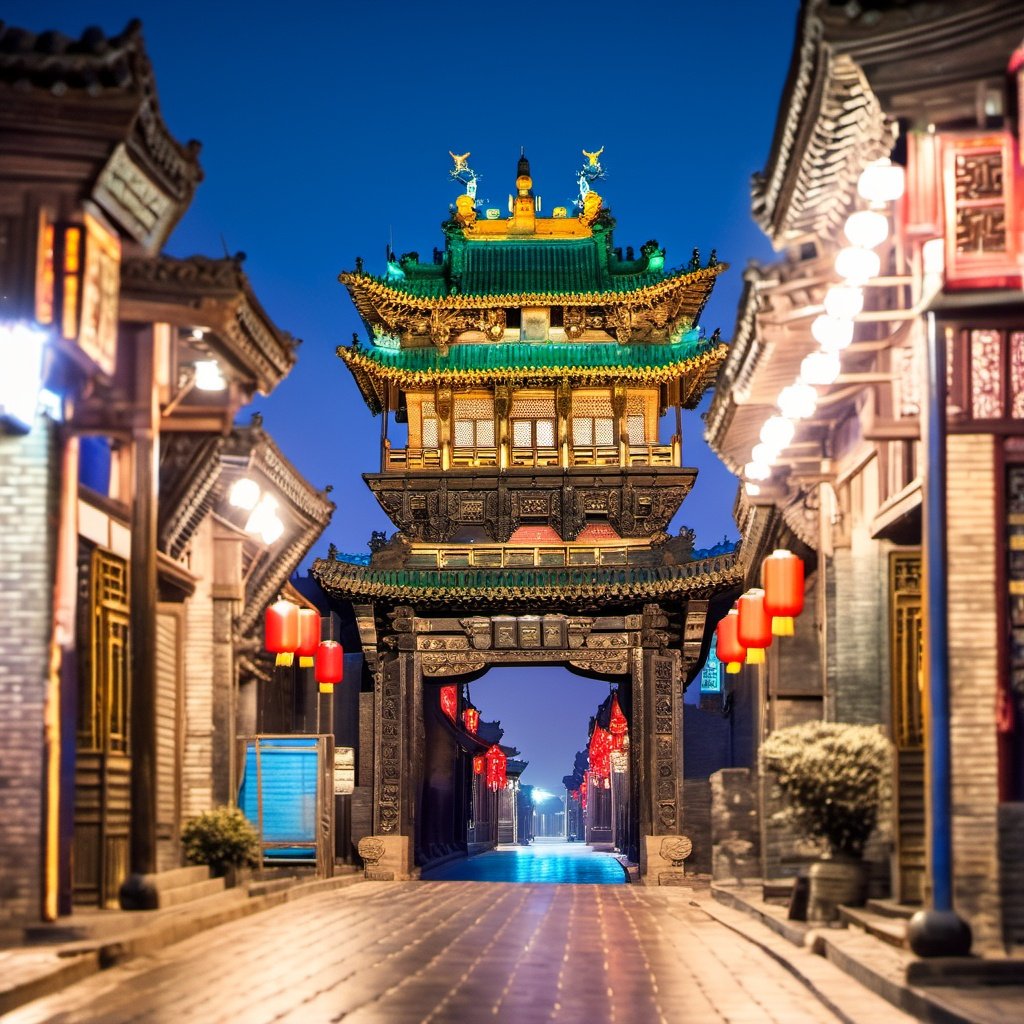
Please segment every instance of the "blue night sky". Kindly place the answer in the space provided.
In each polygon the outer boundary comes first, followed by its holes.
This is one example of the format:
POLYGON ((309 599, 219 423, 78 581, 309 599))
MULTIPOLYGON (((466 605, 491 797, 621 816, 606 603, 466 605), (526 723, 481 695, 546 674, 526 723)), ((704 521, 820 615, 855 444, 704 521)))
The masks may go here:
MULTIPOLYGON (((798 0, 716 2, 463 4, 394 0, 390 3, 168 3, 8 0, 1 15, 8 24, 75 35, 92 23, 114 35, 140 16, 164 118, 178 140, 200 139, 205 179, 167 249, 174 256, 247 252, 246 271, 271 319, 303 341, 297 366, 274 394, 253 403, 284 452, 316 487, 332 483, 339 511, 309 557, 322 555, 331 541, 343 552, 363 552, 372 529, 394 530, 359 477, 377 468, 379 428, 333 350, 363 328, 336 275, 361 255, 369 272, 382 273, 389 236, 397 252, 416 250, 426 257, 444 241, 439 226, 460 188, 449 179, 450 152, 470 152, 486 204, 504 208, 523 146, 546 211, 572 201, 582 150, 603 147, 607 180, 597 186, 617 220, 616 245, 638 247, 651 237, 667 248, 667 266, 686 263, 694 246, 729 263, 704 314, 704 326, 731 337, 746 262, 771 258, 771 250, 749 215, 749 176, 766 162, 794 32, 798 0)), ((485 717, 498 717, 533 766, 523 779, 554 791, 586 737, 586 720, 607 689, 554 669, 494 673, 472 686, 485 717)), ((696 528, 698 547, 737 535, 730 514, 737 484, 704 446, 699 411, 684 418, 684 463, 699 468, 700 478, 675 522, 696 528)))

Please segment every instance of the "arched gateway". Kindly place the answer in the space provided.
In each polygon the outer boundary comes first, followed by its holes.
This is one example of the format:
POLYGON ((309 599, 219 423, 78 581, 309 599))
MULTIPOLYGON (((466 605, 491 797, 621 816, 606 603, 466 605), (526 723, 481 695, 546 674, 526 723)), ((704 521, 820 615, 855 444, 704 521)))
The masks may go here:
POLYGON ((629 853, 656 877, 663 840, 682 830, 682 689, 695 672, 705 642, 709 603, 740 585, 742 573, 733 556, 687 562, 664 532, 697 477, 694 469, 681 468, 681 408, 693 409, 713 381, 726 346, 703 337, 696 324, 723 264, 694 257, 687 268, 665 271, 663 250, 649 241, 636 257, 612 248, 612 219, 593 187, 602 175, 594 153, 579 173, 578 215, 557 206, 550 218, 541 217, 526 158, 521 158, 507 218, 497 210, 476 211, 476 176, 460 156, 451 175, 466 186, 445 226, 446 247, 425 263, 414 253, 390 258, 383 278, 358 269, 340 275, 369 331, 370 344, 338 349, 373 413, 383 413, 380 471, 364 478, 400 532, 366 567, 326 558, 312 568, 326 592, 353 604, 366 662, 374 676, 372 827, 381 867, 401 878, 458 840, 471 755, 474 737, 437 715, 437 684, 472 678, 492 666, 557 664, 620 683, 620 698, 631 728, 629 853), (408 429, 407 447, 393 449, 387 435, 389 414, 408 429), (675 437, 659 444, 659 419, 675 410, 675 437))

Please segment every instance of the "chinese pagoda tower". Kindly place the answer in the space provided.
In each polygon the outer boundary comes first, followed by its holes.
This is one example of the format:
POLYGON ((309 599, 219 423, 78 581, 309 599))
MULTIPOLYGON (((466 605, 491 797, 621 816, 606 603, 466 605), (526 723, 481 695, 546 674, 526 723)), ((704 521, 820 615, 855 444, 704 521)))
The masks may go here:
POLYGON ((460 774, 475 752, 456 722, 438 711, 440 686, 476 678, 493 665, 561 664, 586 676, 615 681, 630 730, 630 853, 649 877, 671 865, 660 853, 665 838, 680 834, 682 818, 682 690, 705 653, 709 600, 740 585, 743 573, 734 555, 681 563, 668 552, 666 529, 695 481, 696 469, 681 467, 681 409, 693 409, 713 382, 727 349, 715 336, 706 340, 697 323, 717 277, 727 267, 713 258, 671 270, 654 240, 624 255, 612 243, 613 220, 594 186, 603 178, 599 152, 585 154, 576 203, 542 216, 527 159, 521 156, 508 210, 480 209, 468 154, 456 157, 452 177, 464 186, 445 225, 446 246, 425 262, 415 253, 389 257, 383 277, 357 269, 339 275, 367 328, 367 340, 338 350, 373 414, 382 414, 380 471, 363 476, 399 533, 364 566, 325 558, 312 567, 325 592, 352 603, 374 688, 372 791, 364 831, 377 839, 378 867, 400 878, 465 844, 465 780, 460 774), (659 441, 659 421, 674 413, 675 434, 667 444, 659 441), (387 436, 391 420, 407 428, 400 448, 387 436))

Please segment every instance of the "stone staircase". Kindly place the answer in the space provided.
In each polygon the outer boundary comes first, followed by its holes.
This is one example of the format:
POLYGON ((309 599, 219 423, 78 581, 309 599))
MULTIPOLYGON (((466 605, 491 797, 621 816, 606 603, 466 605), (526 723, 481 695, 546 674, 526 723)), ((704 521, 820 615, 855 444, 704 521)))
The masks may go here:
POLYGON ((906 936, 908 922, 919 907, 904 905, 888 899, 871 899, 862 907, 840 906, 840 920, 847 925, 852 925, 896 948, 909 949, 906 936))
POLYGON ((126 910, 162 910, 217 894, 225 889, 225 878, 211 878, 209 867, 199 865, 179 868, 152 874, 138 876, 130 892, 122 891, 122 908, 126 910))

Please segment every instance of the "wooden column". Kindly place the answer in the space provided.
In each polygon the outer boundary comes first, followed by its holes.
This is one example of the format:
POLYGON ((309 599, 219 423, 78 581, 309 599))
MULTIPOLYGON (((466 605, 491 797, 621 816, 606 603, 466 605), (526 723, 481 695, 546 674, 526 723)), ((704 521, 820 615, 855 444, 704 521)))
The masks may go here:
POLYGON ((511 388, 504 385, 494 385, 494 405, 496 440, 499 469, 507 469, 511 462, 510 416, 511 396, 511 388))
POLYGON ((556 424, 560 466, 564 469, 569 467, 571 463, 570 454, 571 434, 572 394, 570 384, 566 381, 562 381, 559 385, 556 395, 556 424))
POLYGON ((611 390, 611 402, 615 425, 615 434, 618 444, 620 468, 628 465, 628 434, 626 416, 627 401, 625 387, 621 385, 614 385, 611 390))
POLYGON ((452 427, 453 402, 451 388, 437 387, 435 395, 435 407, 437 414, 441 466, 443 470, 451 469, 452 427))
POLYGON ((130 790, 131 817, 129 851, 130 871, 138 876, 156 871, 157 845, 156 833, 157 743, 155 694, 156 660, 157 533, 159 446, 159 409, 154 374, 154 343, 152 326, 128 327, 134 336, 129 343, 135 362, 132 426, 133 486, 132 490, 130 592, 131 605, 130 790))

